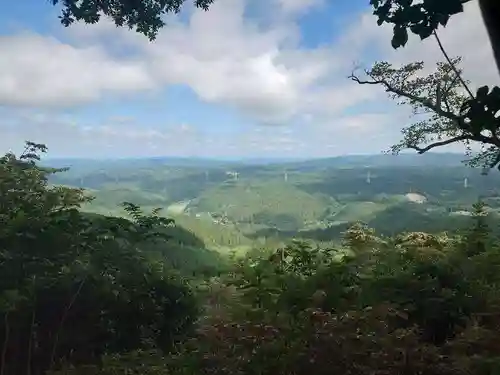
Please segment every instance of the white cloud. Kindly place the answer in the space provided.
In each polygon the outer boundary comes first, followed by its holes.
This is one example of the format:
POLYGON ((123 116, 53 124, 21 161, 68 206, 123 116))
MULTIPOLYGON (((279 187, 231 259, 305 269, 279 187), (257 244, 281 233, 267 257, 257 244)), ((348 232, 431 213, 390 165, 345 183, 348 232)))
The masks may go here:
MULTIPOLYGON (((71 152, 73 147, 63 140, 81 138, 83 147, 119 152, 158 152, 197 153, 203 141, 203 151, 214 154, 237 152, 251 154, 259 151, 288 153, 301 152, 318 155, 366 150, 373 152, 384 149, 397 140, 398 132, 402 124, 407 121, 395 107, 391 110, 390 101, 375 87, 358 85, 347 80, 353 61, 360 61, 370 66, 375 58, 387 60, 396 64, 416 60, 432 62, 443 59, 433 39, 422 42, 413 37, 405 48, 395 51, 390 47, 391 28, 378 26, 369 9, 347 28, 337 42, 317 48, 306 48, 298 44, 297 25, 288 17, 275 17, 275 22, 265 26, 245 16, 244 0, 217 0, 208 12, 193 10, 186 24, 172 17, 153 44, 140 35, 105 22, 92 26, 76 25, 64 31, 64 41, 34 34, 0 37, 0 106, 62 107, 97 101, 107 96, 167 87, 172 84, 188 85, 203 101, 234 107, 261 124, 303 124, 302 128, 284 131, 281 127, 241 134, 235 138, 216 137, 207 132, 200 132, 190 125, 180 125, 175 129, 148 128, 126 119, 105 124, 69 126, 69 120, 53 121, 29 118, 30 125, 22 125, 2 133, 1 147, 23 139, 42 140, 60 148, 56 153, 71 152), (374 113, 374 108, 388 108, 384 114, 374 113), (349 117, 344 111, 358 104, 349 117)), ((452 17, 448 27, 439 33, 451 55, 464 55, 465 75, 477 84, 499 82, 491 51, 477 6, 474 2, 467 6, 466 12, 452 17)), ((279 5, 278 10, 289 15, 305 11, 322 3, 314 0, 273 0, 279 5)), ((109 116, 122 117, 119 112, 109 116)))
POLYGON ((352 152, 352 143, 368 142, 365 152, 378 152, 380 147, 385 148, 386 117, 378 114, 364 115, 357 117, 347 117, 340 119, 338 123, 315 124, 307 127, 253 127, 238 134, 214 134, 189 124, 181 124, 174 126, 139 126, 130 118, 127 123, 111 120, 87 124, 76 122, 68 117, 52 113, 12 111, 8 113, 1 113, 2 117, 7 120, 0 123, 0 150, 6 151, 13 147, 19 152, 25 140, 43 143, 49 147, 50 156, 90 156, 94 157, 123 156, 169 155, 211 157, 280 156, 291 156, 295 157, 304 155, 322 157, 352 152), (339 123, 348 129, 347 134, 338 135, 339 123), (365 122, 370 125, 370 129, 364 127, 365 122), (371 131, 379 135, 374 137, 371 131))
POLYGON ((76 48, 68 44, 64 44, 53 38, 26 33, 14 36, 0 36, 0 48, 2 52, 0 58, 0 105, 20 105, 53 106, 58 107, 78 104, 82 102, 100 99, 107 92, 120 93, 154 88, 156 82, 148 75, 144 65, 140 62, 122 61, 113 60, 99 47, 76 48))
POLYGON ((299 12, 310 9, 310 8, 321 4, 325 0, 278 0, 278 2, 282 9, 286 12, 299 12))
MULTIPOLYGON (((92 26, 75 25, 70 32, 77 36, 69 45, 56 40, 39 36, 3 37, 1 48, 9 52, 2 57, 0 82, 6 82, 0 100, 0 104, 45 105, 63 106, 99 99, 106 91, 127 92, 174 84, 185 84, 192 88, 200 98, 208 102, 228 104, 264 122, 286 122, 303 111, 311 104, 303 99, 338 68, 333 49, 302 49, 294 43, 296 31, 293 24, 282 22, 264 28, 245 18, 245 3, 241 0, 218 0, 208 12, 195 10, 186 25, 174 20, 162 31, 154 43, 148 43, 145 38, 127 30, 118 29, 105 22, 92 26), (110 55, 119 48, 124 48, 133 53, 133 60, 110 55)), ((314 6, 312 1, 282 1, 282 6, 288 9, 314 6)))

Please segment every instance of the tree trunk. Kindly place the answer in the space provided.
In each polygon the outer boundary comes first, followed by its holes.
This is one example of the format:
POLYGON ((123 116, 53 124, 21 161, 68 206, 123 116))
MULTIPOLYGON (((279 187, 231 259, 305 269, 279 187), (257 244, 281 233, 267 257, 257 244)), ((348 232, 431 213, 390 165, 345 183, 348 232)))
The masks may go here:
POLYGON ((488 32, 489 37, 497 67, 500 74, 500 0, 479 0, 479 4, 484 23, 488 32))

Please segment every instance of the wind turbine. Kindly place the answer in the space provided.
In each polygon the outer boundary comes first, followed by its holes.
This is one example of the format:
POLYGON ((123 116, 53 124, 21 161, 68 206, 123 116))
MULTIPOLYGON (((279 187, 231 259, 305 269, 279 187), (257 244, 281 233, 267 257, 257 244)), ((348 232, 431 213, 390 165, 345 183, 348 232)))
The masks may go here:
POLYGON ((367 173, 366 180, 366 181, 369 185, 371 182, 371 174, 369 170, 367 173))

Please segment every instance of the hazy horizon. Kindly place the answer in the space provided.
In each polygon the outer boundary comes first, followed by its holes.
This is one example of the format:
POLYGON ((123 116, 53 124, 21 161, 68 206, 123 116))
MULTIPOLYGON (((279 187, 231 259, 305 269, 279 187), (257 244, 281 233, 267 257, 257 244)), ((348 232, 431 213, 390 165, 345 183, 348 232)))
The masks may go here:
POLYGON ((376 153, 348 153, 334 156, 316 157, 282 157, 278 156, 274 157, 265 157, 251 156, 219 158, 211 157, 197 156, 167 155, 169 154, 154 156, 133 156, 135 155, 120 157, 91 157, 89 156, 85 157, 71 156, 51 157, 49 153, 43 160, 79 159, 84 160, 86 159, 91 160, 111 160, 144 159, 160 159, 164 158, 183 159, 223 160, 265 160, 269 159, 286 160, 315 160, 335 158, 350 157, 384 156, 392 157, 407 156, 426 157, 430 155, 441 155, 464 156, 464 154, 460 152, 441 151, 430 151, 423 154, 419 154, 416 152, 407 151, 397 154, 393 154, 384 152, 376 153))

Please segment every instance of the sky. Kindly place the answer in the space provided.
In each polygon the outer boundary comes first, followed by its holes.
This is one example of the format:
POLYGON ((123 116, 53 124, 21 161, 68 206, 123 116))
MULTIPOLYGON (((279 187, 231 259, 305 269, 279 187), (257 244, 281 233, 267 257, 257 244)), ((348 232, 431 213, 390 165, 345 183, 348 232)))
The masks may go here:
MULTIPOLYGON (((0 14, 0 152, 19 151, 26 140, 47 144, 50 157, 123 157, 168 156, 224 158, 258 158, 262 157, 301 158, 380 153, 399 140, 401 127, 412 122, 408 111, 392 102, 381 88, 369 85, 358 85, 347 78, 355 67, 370 67, 375 61, 384 60, 396 65, 419 60, 431 65, 443 59, 433 38, 422 42, 413 36, 405 48, 394 51, 390 45, 391 27, 378 27, 367 0, 216 0, 208 12, 196 9, 188 1, 180 15, 167 17, 167 23, 153 43, 134 31, 116 27, 106 18, 96 25, 76 24, 66 29, 58 21, 59 10, 47 0, 24 0, 10 3, 0 14)), ((466 4, 466 12, 452 17, 447 27, 439 32, 449 55, 463 57, 464 76, 475 86, 497 84, 499 80, 492 54, 476 2, 466 4)), ((459 146, 442 151, 462 151, 459 146)))

